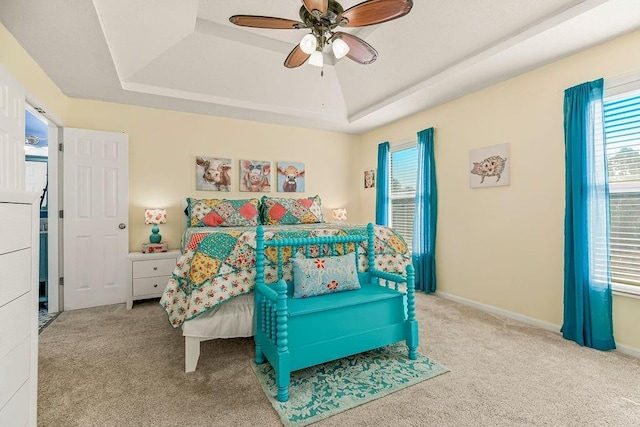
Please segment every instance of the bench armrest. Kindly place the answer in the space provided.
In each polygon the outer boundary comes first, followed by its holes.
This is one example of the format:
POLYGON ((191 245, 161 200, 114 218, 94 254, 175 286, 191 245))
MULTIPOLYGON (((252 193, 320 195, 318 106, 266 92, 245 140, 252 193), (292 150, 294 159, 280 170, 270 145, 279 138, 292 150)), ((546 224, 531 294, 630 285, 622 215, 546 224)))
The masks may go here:
POLYGON ((255 291, 259 293, 266 298, 274 302, 274 303, 277 302, 278 294, 273 288, 264 284, 257 284, 256 287, 255 291))
POLYGON ((397 283, 403 283, 407 282, 407 278, 399 274, 393 273, 384 272, 379 270, 373 269, 369 270, 372 276, 397 283))

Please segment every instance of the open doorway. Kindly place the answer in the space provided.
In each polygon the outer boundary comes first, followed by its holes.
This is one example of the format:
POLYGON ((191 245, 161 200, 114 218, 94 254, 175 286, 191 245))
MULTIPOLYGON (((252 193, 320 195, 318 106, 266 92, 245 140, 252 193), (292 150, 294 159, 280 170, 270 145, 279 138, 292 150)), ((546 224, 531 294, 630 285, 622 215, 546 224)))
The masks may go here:
POLYGON ((39 319, 42 328, 60 311, 60 295, 58 279, 59 275, 58 200, 58 136, 59 130, 56 124, 43 110, 27 103, 25 114, 25 182, 27 191, 35 192, 40 195, 40 239, 39 262, 39 319))

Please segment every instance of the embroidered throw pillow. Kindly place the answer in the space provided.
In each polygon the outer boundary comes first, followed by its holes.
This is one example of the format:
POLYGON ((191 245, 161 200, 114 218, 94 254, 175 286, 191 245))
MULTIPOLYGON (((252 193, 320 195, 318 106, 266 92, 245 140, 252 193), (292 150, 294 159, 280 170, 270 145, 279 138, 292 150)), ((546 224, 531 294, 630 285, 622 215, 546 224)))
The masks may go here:
POLYGON ((258 226, 258 213, 259 199, 256 198, 252 199, 228 200, 224 199, 193 199, 187 199, 188 218, 188 227, 212 227, 221 226, 225 227, 240 226, 258 226))
POLYGON ((320 196, 297 199, 287 198, 280 198, 263 196, 261 208, 262 212, 262 220, 264 225, 287 225, 296 224, 319 223, 324 222, 320 196))
POLYGON ((352 252, 346 255, 317 258, 306 258, 302 257, 292 258, 293 270, 293 298, 303 298, 348 290, 354 290, 360 288, 355 260, 355 253, 352 252))

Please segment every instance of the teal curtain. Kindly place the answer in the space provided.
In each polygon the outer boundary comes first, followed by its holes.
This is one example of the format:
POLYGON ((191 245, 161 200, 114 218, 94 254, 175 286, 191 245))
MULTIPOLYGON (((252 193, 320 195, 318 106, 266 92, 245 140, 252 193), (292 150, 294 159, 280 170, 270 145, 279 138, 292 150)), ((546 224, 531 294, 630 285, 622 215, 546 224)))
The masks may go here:
POLYGON ((376 224, 381 225, 389 225, 389 154, 390 150, 388 141, 380 144, 379 143, 378 150, 377 178, 376 183, 376 224))
POLYGON ((416 289, 431 293, 436 291, 435 247, 437 222, 437 195, 436 174, 434 154, 434 129, 431 128, 418 132, 417 147, 417 175, 415 205, 415 212, 413 228, 412 259, 415 270, 415 279, 416 289))
POLYGON ((609 247, 609 203, 607 179, 606 150, 603 127, 603 79, 598 79, 565 90, 564 115, 566 178, 565 231, 564 258, 564 320, 562 331, 564 337, 581 345, 603 350, 615 349, 612 319, 612 296, 610 282, 609 247))

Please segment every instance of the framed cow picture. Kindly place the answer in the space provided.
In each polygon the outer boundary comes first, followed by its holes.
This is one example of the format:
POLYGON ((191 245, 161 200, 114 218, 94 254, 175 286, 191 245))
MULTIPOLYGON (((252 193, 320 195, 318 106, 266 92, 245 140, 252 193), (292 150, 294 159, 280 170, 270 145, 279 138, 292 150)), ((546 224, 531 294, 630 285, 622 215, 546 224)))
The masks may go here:
POLYGON ((305 192, 305 168, 304 163, 290 162, 277 162, 277 192, 305 192))
POLYGON ((198 156, 196 159, 196 190, 221 191, 230 191, 231 181, 231 159, 221 158, 217 158, 198 156))

